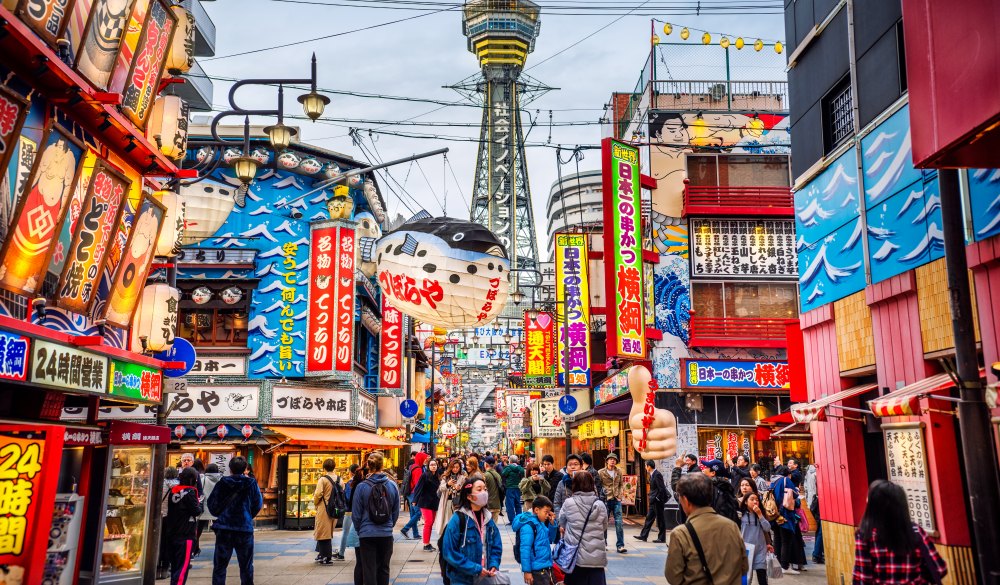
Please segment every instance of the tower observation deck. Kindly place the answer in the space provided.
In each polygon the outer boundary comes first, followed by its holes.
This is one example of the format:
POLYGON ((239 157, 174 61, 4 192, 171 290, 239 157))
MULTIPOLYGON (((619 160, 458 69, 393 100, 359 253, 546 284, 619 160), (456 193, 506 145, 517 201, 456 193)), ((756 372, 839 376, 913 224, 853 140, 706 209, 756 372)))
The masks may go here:
POLYGON ((538 254, 522 131, 521 108, 526 96, 549 89, 522 82, 522 72, 528 54, 532 52, 540 27, 538 5, 528 0, 470 0, 463 8, 463 34, 468 38, 468 50, 477 56, 482 75, 455 89, 465 92, 483 107, 481 132, 471 207, 471 220, 487 227, 506 245, 511 257, 512 268, 518 268, 519 285, 537 285, 538 254))

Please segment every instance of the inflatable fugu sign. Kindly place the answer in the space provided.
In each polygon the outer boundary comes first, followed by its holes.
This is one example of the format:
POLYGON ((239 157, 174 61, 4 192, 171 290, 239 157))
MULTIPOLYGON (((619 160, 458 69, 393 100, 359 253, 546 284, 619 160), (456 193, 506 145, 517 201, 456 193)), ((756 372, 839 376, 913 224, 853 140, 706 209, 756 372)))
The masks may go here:
POLYGON ((366 259, 376 262, 379 285, 389 304, 406 314, 422 322, 450 329, 476 326, 492 321, 506 304, 509 291, 508 276, 509 262, 506 250, 494 234, 480 224, 452 218, 430 218, 417 216, 367 247, 362 245, 366 259))

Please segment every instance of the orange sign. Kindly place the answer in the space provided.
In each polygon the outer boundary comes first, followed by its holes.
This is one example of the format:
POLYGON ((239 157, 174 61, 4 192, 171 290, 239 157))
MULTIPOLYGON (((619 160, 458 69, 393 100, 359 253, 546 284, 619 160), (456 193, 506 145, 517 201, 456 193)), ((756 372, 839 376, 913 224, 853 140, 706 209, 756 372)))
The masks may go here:
POLYGON ((104 309, 104 317, 110 324, 121 327, 129 327, 141 292, 145 285, 146 280, 155 252, 155 245, 160 233, 165 213, 164 206, 147 195, 143 199, 134 219, 132 232, 126 245, 112 284, 110 293, 104 309))

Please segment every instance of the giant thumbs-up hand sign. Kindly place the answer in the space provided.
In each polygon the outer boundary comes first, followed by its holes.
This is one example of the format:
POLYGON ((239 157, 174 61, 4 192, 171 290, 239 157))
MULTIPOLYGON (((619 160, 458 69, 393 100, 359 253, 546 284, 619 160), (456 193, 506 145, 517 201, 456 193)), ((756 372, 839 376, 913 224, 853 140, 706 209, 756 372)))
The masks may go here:
POLYGON ((645 460, 659 460, 674 456, 676 452, 677 434, 677 426, 675 416, 668 410, 655 408, 654 403, 656 384, 647 368, 643 366, 633 366, 628 373, 628 384, 633 401, 633 405, 629 415, 629 423, 633 436, 633 445, 645 460))

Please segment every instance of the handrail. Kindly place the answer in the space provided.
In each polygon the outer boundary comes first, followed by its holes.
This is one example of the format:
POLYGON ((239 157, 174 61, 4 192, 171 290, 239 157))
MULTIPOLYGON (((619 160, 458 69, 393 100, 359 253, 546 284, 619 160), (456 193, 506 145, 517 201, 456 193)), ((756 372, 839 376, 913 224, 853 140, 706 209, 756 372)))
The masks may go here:
POLYGON ((700 214, 711 213, 719 208, 744 208, 754 211, 753 215, 791 215, 794 211, 792 191, 790 187, 774 186, 706 186, 685 184, 683 195, 684 214, 700 214))

